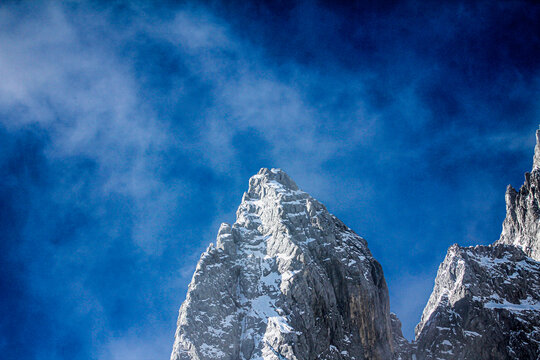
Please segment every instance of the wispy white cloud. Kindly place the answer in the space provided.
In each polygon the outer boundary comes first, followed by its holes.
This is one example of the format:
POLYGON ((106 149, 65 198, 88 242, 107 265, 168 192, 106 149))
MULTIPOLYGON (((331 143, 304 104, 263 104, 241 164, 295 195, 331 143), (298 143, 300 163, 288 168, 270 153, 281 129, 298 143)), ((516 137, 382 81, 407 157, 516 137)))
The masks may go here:
POLYGON ((170 148, 174 142, 165 124, 157 120, 151 110, 138 95, 138 82, 134 73, 111 48, 115 44, 95 42, 86 43, 75 19, 71 19, 61 4, 47 3, 36 12, 25 17, 14 26, 10 26, 10 8, 1 8, 0 25, 4 30, 0 36, 0 75, 3 79, 0 85, 2 111, 11 115, 1 119, 6 128, 16 131, 35 124, 46 130, 50 138, 50 144, 46 149, 47 156, 53 161, 61 161, 66 157, 83 156, 96 162, 98 166, 98 176, 103 179, 103 185, 95 190, 97 198, 114 192, 131 197, 142 215, 135 225, 135 231, 140 239, 139 244, 149 251, 156 249, 158 244, 150 241, 161 226, 165 226, 166 213, 174 208, 175 192, 182 191, 182 185, 164 184, 159 177, 159 169, 161 165, 160 152, 170 148))

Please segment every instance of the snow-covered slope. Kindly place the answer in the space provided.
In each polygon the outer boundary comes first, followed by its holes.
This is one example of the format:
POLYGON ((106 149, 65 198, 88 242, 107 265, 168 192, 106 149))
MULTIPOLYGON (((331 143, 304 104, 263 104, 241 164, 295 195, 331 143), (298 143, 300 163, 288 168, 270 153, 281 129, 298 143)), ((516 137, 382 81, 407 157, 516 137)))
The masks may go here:
POLYGON ((454 245, 449 249, 445 259, 439 268, 433 292, 423 312, 421 322, 416 326, 418 359, 537 359, 540 355, 540 263, 526 256, 521 249, 509 245, 478 246, 465 248, 454 245))
POLYGON ((206 359, 281 359, 296 360, 319 359, 391 359, 400 355, 398 347, 404 340, 399 333, 393 333, 389 307, 388 291, 380 264, 372 257, 365 240, 328 212, 322 204, 298 188, 285 172, 278 169, 263 169, 249 180, 249 190, 244 195, 237 212, 237 220, 233 225, 221 224, 215 245, 210 245, 199 261, 185 300, 181 307, 171 360, 206 359))

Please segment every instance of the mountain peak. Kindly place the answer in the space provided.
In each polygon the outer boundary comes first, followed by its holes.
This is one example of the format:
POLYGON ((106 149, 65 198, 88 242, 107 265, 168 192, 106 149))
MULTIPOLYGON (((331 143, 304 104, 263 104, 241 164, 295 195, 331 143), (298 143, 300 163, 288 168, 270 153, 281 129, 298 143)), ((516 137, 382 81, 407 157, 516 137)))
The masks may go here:
POLYGON ((266 359, 311 360, 315 359, 338 360, 370 359, 375 360, 398 358, 406 341, 396 329, 400 322, 390 316, 388 291, 381 266, 372 256, 365 241, 333 215, 318 201, 300 189, 283 170, 263 168, 249 180, 249 187, 237 211, 237 219, 233 225, 221 224, 216 245, 211 247, 201 256, 184 302, 179 312, 178 325, 171 360, 266 359))

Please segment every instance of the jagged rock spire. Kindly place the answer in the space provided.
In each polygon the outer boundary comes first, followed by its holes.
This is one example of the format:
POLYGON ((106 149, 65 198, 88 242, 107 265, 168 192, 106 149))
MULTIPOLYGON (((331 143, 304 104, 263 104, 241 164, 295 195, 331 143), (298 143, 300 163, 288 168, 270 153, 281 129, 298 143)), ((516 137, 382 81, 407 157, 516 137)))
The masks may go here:
POLYGON ((540 169, 540 129, 536 130, 536 145, 535 145, 533 161, 533 166, 532 171, 534 171, 540 169))
POLYGON ((503 227, 501 235, 497 243, 509 244, 519 247, 529 256, 540 262, 540 130, 537 130, 535 152, 533 160, 533 168, 531 173, 525 172, 525 182, 517 192, 510 184, 507 188, 505 197, 506 203, 506 217, 503 223, 503 227))

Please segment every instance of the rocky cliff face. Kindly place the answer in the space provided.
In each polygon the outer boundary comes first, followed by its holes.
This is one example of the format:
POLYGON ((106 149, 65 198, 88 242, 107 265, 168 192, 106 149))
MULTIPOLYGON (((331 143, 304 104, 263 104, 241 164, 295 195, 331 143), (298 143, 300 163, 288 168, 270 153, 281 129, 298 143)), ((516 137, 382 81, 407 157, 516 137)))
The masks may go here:
POLYGON ((540 207, 539 203, 540 199, 540 130, 537 129, 536 136, 537 141, 533 161, 533 167, 531 172, 525 174, 525 181, 518 192, 510 184, 507 188, 505 199, 506 203, 507 214, 503 224, 503 230, 500 238, 497 243, 513 245, 519 247, 529 256, 536 260, 540 261, 540 207))
POLYGON ((517 247, 505 245, 465 247, 454 245, 449 249, 445 259, 439 268, 433 292, 423 312, 421 322, 416 326, 417 359, 536 359, 540 354, 540 263, 529 258, 517 247))
POLYGON ((221 224, 215 245, 210 245, 199 261, 185 300, 181 307, 171 360, 218 359, 280 359, 297 360, 320 359, 389 359, 407 356, 407 349, 401 350, 402 343, 408 345, 401 335, 399 320, 390 316, 388 292, 381 266, 372 256, 365 240, 328 212, 322 204, 303 191, 280 169, 262 169, 249 180, 249 190, 244 195, 237 212, 237 220, 233 225, 221 224))

